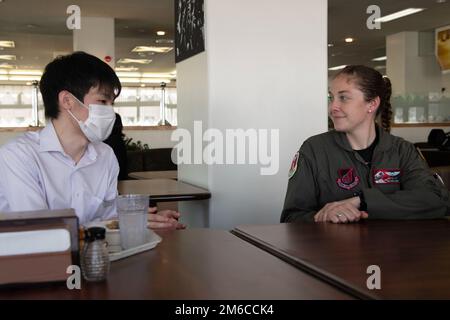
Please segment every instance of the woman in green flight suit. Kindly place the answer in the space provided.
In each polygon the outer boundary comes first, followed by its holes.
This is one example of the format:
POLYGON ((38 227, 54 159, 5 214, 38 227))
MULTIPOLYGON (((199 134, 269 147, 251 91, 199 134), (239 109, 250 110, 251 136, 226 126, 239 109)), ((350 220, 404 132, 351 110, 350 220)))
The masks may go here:
POLYGON ((330 91, 329 114, 335 129, 312 137, 305 141, 295 156, 290 169, 288 187, 280 222, 307 221, 342 223, 355 222, 364 219, 428 219, 446 216, 449 197, 448 190, 431 172, 412 144, 389 133, 392 112, 390 103, 391 89, 390 81, 372 68, 357 65, 346 67, 335 76, 331 84, 330 91), (376 123, 376 119, 379 114, 381 119, 381 128, 376 123))

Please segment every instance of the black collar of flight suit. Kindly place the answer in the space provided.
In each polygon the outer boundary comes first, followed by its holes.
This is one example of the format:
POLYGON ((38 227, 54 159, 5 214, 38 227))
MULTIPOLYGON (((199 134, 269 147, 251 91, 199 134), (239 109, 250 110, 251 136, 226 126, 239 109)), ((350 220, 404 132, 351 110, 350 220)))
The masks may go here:
MULTIPOLYGON (((374 153, 389 150, 392 146, 392 140, 390 134, 388 133, 377 125, 376 124, 376 129, 378 133, 379 139, 378 145, 375 148, 374 153)), ((349 142, 345 133, 343 132, 339 132, 334 130, 333 129, 335 142, 342 148, 350 152, 354 152, 349 142)))

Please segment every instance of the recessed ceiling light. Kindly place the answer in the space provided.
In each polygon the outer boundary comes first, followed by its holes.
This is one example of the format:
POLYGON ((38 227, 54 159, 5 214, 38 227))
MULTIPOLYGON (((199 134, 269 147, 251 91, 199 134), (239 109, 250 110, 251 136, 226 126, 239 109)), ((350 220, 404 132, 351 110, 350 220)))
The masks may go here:
POLYGON ((341 66, 337 66, 329 68, 327 69, 331 71, 332 71, 344 69, 346 66, 347 65, 339 65, 341 66))
POLYGON ((354 38, 348 37, 346 38, 345 39, 346 44, 347 43, 351 43, 354 42, 354 38))
POLYGON ((138 52, 138 55, 141 57, 145 57, 155 55, 155 52, 138 52))
POLYGON ((373 58, 372 61, 385 61, 387 60, 387 56, 380 56, 382 57, 373 58))
POLYGON ((167 33, 164 31, 158 31, 156 32, 158 36, 163 36, 167 33))
POLYGON ((329 47, 333 47, 335 45, 333 43, 329 43, 328 46, 329 47))
POLYGON ((14 48, 15 46, 15 45, 14 41, 6 40, 1 40, 0 43, 0 47, 5 48, 14 48))
POLYGON ((0 64, 0 68, 7 69, 15 69, 16 67, 16 66, 5 63, 1 63, 3 64, 0 64))
POLYGON ((156 38, 155 43, 160 44, 173 44, 174 42, 174 40, 172 39, 157 39, 156 38))
POLYGON ((131 51, 134 52, 149 52, 162 53, 166 53, 172 50, 174 48, 172 47, 165 47, 147 46, 137 46, 131 51))
POLYGON ((384 69, 386 69, 386 66, 384 65, 380 65, 382 66, 375 66, 375 69, 379 70, 384 69))
POLYGON ((141 87, 146 87, 146 85, 144 84, 140 84, 141 87))
POLYGON ((119 59, 118 63, 128 64, 129 63, 145 64, 149 64, 153 61, 149 59, 138 59, 122 58, 124 59, 119 59))
POLYGON ((373 21, 377 22, 381 22, 382 23, 387 22, 404 17, 410 15, 423 11, 426 8, 408 8, 385 16, 378 18, 373 21))
POLYGON ((0 55, 0 60, 10 60, 8 61, 16 60, 16 56, 14 55, 0 55))
POLYGON ((133 71, 137 71, 140 69, 136 67, 116 67, 115 70, 116 72, 120 72, 123 71, 121 72, 133 71))

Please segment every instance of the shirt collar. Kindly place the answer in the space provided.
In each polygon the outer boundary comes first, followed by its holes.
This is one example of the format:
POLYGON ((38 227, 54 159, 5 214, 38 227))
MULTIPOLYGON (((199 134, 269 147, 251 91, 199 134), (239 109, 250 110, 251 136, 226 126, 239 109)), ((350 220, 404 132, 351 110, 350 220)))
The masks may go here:
MULTIPOLYGON (((39 132, 40 138, 40 152, 50 152, 54 151, 59 152, 65 155, 66 154, 60 142, 55 129, 51 120, 48 118, 47 125, 39 132)), ((93 143, 89 143, 86 150, 85 155, 82 157, 87 156, 91 160, 96 160, 97 156, 97 151, 93 143)))
POLYGON ((63 153, 65 153, 63 149, 51 120, 49 119, 48 118, 47 125, 40 131, 39 135, 40 139, 40 151, 42 152, 57 151, 63 153))
POLYGON ((90 142, 87 147, 85 155, 86 156, 91 160, 96 160, 97 156, 97 152, 95 146, 95 144, 90 142))

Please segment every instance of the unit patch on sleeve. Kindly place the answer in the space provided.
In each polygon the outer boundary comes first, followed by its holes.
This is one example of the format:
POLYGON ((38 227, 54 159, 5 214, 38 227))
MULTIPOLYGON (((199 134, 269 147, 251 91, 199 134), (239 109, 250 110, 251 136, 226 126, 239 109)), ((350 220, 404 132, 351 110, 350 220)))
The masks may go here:
POLYGON ((291 165, 289 170, 289 174, 288 175, 289 179, 294 175, 297 170, 299 157, 299 152, 297 152, 294 157, 291 163, 291 165))
POLYGON ((355 172, 354 168, 347 168, 345 169, 339 169, 338 172, 339 177, 336 181, 339 187, 343 189, 348 190, 352 189, 358 185, 360 181, 360 179, 355 173, 355 172))
POLYGON ((373 172, 373 180, 374 184, 398 184, 400 183, 401 171, 400 169, 375 169, 373 172))

